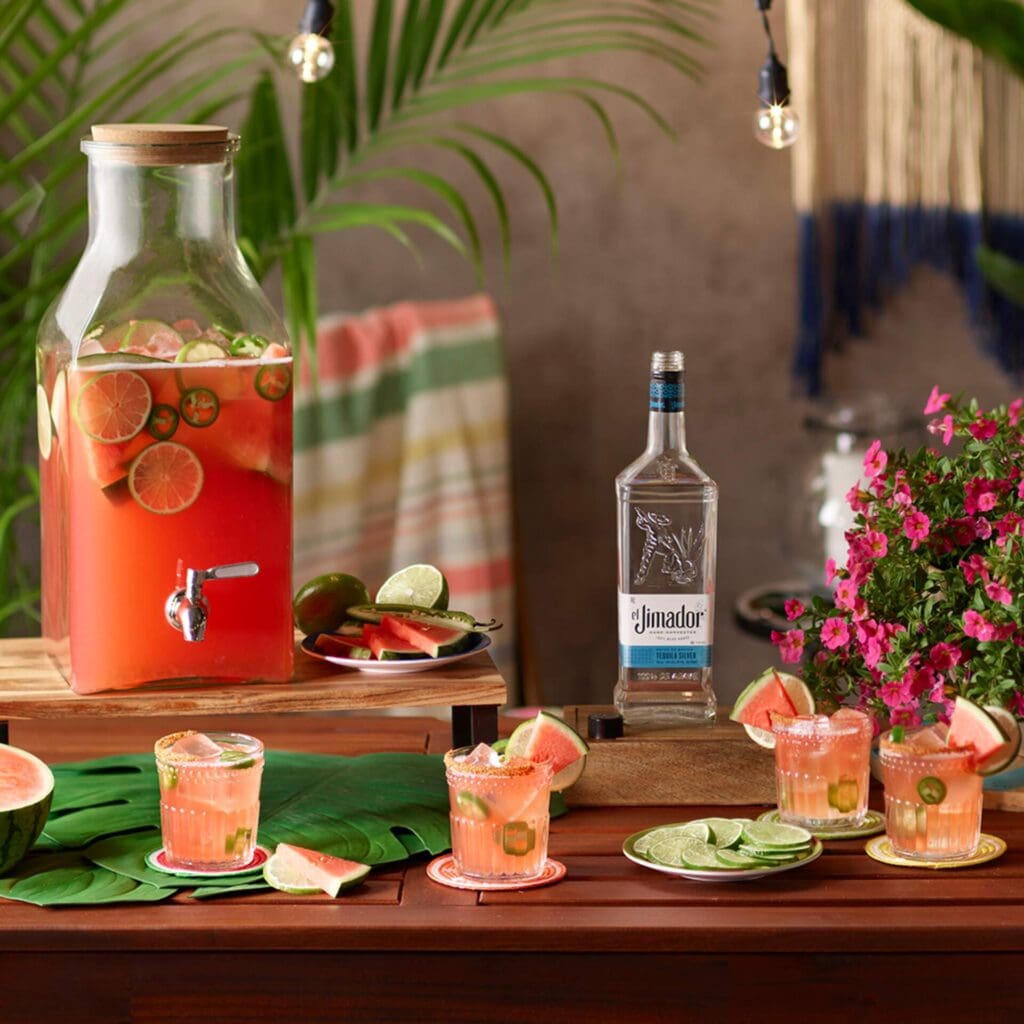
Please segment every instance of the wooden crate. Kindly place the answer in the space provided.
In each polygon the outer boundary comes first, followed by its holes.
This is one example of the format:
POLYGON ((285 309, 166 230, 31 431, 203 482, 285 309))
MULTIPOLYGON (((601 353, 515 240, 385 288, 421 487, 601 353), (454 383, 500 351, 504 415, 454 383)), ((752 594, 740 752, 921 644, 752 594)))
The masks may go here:
MULTIPOLYGON (((749 739, 741 726, 728 720, 726 708, 712 724, 636 733, 627 732, 621 739, 589 741, 591 750, 583 777, 565 793, 569 804, 578 806, 697 804, 739 805, 776 803, 773 753, 758 746, 749 739)), ((589 713, 614 711, 604 706, 566 706, 564 719, 585 737, 589 713)))

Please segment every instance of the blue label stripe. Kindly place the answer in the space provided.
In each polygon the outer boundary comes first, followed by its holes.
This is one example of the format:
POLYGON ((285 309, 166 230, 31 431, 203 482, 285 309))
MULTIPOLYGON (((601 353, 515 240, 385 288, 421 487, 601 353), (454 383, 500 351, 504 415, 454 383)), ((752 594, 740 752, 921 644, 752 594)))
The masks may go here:
POLYGON ((666 380, 653 377, 650 382, 650 409, 655 411, 670 412, 682 411, 684 407, 684 388, 682 382, 678 380, 666 380))
POLYGON ((703 668, 710 667, 712 662, 712 645, 674 646, 642 646, 620 645, 620 663, 627 668, 703 668))

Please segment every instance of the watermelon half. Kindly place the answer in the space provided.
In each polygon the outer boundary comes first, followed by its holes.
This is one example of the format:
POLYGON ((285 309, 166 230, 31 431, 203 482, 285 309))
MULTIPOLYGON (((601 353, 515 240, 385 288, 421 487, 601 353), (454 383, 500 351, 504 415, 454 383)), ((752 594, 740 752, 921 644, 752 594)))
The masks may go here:
POLYGON ((390 615, 383 615, 381 628, 388 630, 394 635, 410 644, 415 648, 433 658, 456 652, 468 634, 465 630, 426 625, 390 615))
POLYGON ((264 867, 264 878, 268 883, 282 891, 300 893, 321 890, 334 898, 341 891, 354 886, 366 878, 370 871, 370 866, 289 844, 279 843, 273 855, 264 867))
POLYGON ((995 718, 981 707, 962 697, 958 696, 955 701, 953 712, 950 719, 946 740, 948 747, 958 749, 973 749, 979 770, 994 755, 1005 747, 1010 739, 1004 732, 995 718))
POLYGON ((743 725, 749 736, 758 744, 769 749, 775 747, 775 737, 771 730, 771 717, 773 713, 789 717, 814 713, 814 699, 809 689, 800 678, 769 668, 746 687, 737 698, 729 718, 743 725))
POLYGON ((11 746, 0 744, 0 875, 6 873, 22 859, 41 834, 49 812, 54 788, 54 778, 48 766, 29 752, 11 746))
POLYGON ((523 757, 536 763, 550 762, 553 768, 552 791, 559 792, 576 782, 582 774, 589 748, 584 739, 573 729, 562 720, 542 710, 536 717, 519 725, 510 736, 505 752, 506 758, 523 757))

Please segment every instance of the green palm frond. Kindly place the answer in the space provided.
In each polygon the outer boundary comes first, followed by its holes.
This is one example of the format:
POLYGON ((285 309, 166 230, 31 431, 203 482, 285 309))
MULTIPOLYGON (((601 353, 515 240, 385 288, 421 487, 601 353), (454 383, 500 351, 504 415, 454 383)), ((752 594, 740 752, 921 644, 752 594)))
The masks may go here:
POLYGON ((367 227, 383 231, 419 260, 418 236, 437 238, 470 261, 482 282, 485 256, 479 219, 486 214, 497 224, 503 266, 511 259, 512 217, 505 176, 510 172, 528 175, 549 218, 552 253, 557 250, 560 225, 556 191, 540 163, 516 141, 492 130, 486 105, 516 96, 554 97, 583 106, 619 161, 615 119, 622 110, 640 114, 662 133, 675 135, 659 106, 606 72, 606 55, 637 55, 689 80, 698 80, 714 0, 378 0, 365 6, 366 32, 358 32, 354 0, 336 0, 332 34, 337 61, 325 81, 304 87, 282 74, 284 41, 257 30, 211 26, 200 16, 188 24, 189 0, 173 5, 180 29, 150 47, 139 46, 140 33, 168 8, 154 0, 0 0, 0 215, 0 374, 6 383, 0 401, 0 629, 22 626, 37 614, 38 583, 32 560, 18 556, 17 532, 30 525, 38 503, 38 476, 24 456, 34 412, 34 336, 38 321, 73 269, 87 214, 79 139, 92 123, 119 120, 202 120, 218 117, 241 97, 248 96, 238 166, 240 245, 260 278, 280 264, 286 319, 298 350, 311 354, 317 314, 315 238, 324 233, 367 227), (298 129, 285 122, 278 92, 282 86, 302 89, 298 129), (423 152, 437 153, 448 166, 421 168, 416 158, 423 152), (465 171, 488 205, 479 212, 465 187, 465 171), (549 73, 548 62, 568 59, 584 71, 549 73))

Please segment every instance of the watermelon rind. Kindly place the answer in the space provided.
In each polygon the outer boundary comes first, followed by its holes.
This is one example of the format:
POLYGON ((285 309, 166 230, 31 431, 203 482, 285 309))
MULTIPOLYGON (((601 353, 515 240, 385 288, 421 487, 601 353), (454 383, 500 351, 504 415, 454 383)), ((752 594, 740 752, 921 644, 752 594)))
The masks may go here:
POLYGON ((983 709, 996 720, 1003 731, 1009 738, 1006 744, 977 766, 978 773, 985 776, 996 774, 1008 768, 1019 757, 1022 741, 1021 724, 1014 714, 1005 707, 994 705, 986 705, 983 709))
POLYGON ((459 628, 430 626, 400 616, 386 615, 382 617, 381 628, 390 632, 430 657, 435 658, 450 653, 455 653, 460 649, 467 636, 467 631, 459 628))
POLYGON ((957 696, 955 702, 946 739, 947 745, 951 748, 974 748, 978 767, 985 764, 989 758, 1007 744, 1010 740, 994 716, 980 706, 961 696, 957 696))
MULTIPOLYGON (((731 720, 739 722, 739 718, 744 709, 764 686, 770 682, 773 676, 777 677, 792 702, 798 714, 813 714, 815 706, 813 696, 803 679, 770 667, 764 671, 742 691, 736 700, 729 716, 731 720)), ((766 749, 775 749, 775 735, 769 730, 740 722, 748 736, 757 744, 766 749)))
POLYGON ((558 770, 553 777, 551 787, 552 792, 560 792, 572 785, 579 779, 583 772, 589 748, 586 742, 572 727, 556 716, 540 710, 536 718, 521 723, 513 732, 509 738, 505 753, 505 758, 524 757, 534 761, 533 742, 534 731, 539 723, 545 730, 551 729, 561 738, 567 738, 579 754, 577 759, 558 770))
POLYGON ((0 745, 0 751, 11 753, 31 764, 38 769, 42 779, 40 787, 32 797, 16 806, 0 810, 0 876, 10 871, 24 856, 38 839, 44 828, 52 801, 54 780, 51 770, 43 761, 29 752, 13 746, 0 745))

